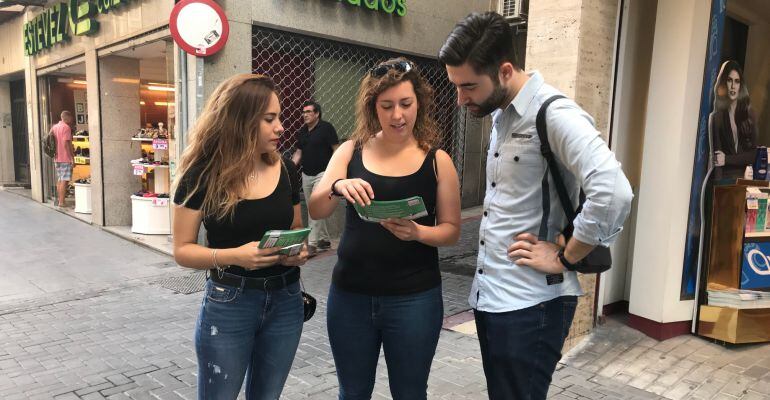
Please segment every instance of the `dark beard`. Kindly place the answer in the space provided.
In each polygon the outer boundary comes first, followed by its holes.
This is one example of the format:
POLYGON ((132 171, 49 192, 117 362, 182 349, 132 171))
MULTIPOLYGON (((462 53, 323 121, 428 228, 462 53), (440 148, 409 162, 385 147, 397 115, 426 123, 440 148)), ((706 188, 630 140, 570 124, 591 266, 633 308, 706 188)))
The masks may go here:
POLYGON ((493 92, 480 104, 471 104, 477 107, 479 111, 474 111, 468 110, 473 117, 480 118, 484 117, 490 114, 495 110, 502 107, 504 102, 505 102, 508 94, 504 86, 496 82, 493 92))

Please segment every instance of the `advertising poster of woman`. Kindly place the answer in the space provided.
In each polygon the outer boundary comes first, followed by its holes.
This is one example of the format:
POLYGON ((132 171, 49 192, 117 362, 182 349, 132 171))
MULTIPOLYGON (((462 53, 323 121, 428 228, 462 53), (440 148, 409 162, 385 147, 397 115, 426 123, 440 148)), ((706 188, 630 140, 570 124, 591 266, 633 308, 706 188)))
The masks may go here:
POLYGON ((747 84, 741 67, 736 61, 730 60, 722 64, 715 88, 714 105, 713 111, 709 116, 709 133, 711 140, 714 167, 713 178, 718 185, 722 181, 729 183, 734 183, 736 178, 742 178, 747 167, 755 162, 758 137, 756 117, 751 107, 747 84))

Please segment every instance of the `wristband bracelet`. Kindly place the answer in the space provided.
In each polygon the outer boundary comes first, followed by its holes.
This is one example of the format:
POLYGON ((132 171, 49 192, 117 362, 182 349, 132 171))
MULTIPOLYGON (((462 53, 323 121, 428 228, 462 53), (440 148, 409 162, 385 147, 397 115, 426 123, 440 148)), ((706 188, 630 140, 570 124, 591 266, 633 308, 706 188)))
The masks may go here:
POLYGON ((342 197, 344 196, 336 190, 335 187, 336 183, 337 183, 342 180, 344 180, 344 178, 341 178, 334 181, 331 186, 331 191, 329 195, 329 198, 330 200, 333 196, 342 197))
POLYGON ((558 251, 558 258, 565 268, 569 271, 576 271, 577 268, 580 261, 579 261, 575 263, 570 263, 566 258, 564 254, 564 248, 563 248, 558 251))

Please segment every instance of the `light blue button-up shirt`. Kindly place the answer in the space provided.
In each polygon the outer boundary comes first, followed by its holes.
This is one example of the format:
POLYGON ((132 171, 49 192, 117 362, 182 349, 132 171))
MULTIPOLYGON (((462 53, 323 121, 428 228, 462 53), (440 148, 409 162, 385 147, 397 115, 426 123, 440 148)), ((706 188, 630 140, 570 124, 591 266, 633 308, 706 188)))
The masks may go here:
MULTIPOLYGON (((488 312, 505 312, 526 308, 560 296, 583 294, 575 272, 565 272, 563 283, 548 285, 545 274, 525 266, 519 266, 508 257, 507 250, 518 234, 528 232, 538 236, 543 215, 543 179, 547 164, 540 151, 540 143, 536 129, 536 116, 542 103, 550 97, 562 93, 545 83, 541 74, 535 71, 510 104, 503 110, 496 110, 493 116, 493 125, 487 159, 484 211, 480 227, 477 267, 469 299, 470 305, 475 309, 488 312)), ((630 185, 614 155, 595 128, 593 119, 571 99, 558 99, 549 106, 546 117, 549 142, 573 203, 577 205, 581 185, 587 198, 574 223, 574 238, 587 244, 609 246, 621 231, 623 222, 628 215, 633 194, 630 185)), ((549 174, 550 213, 548 221, 548 240, 553 241, 568 222, 558 198, 553 181, 549 174)))

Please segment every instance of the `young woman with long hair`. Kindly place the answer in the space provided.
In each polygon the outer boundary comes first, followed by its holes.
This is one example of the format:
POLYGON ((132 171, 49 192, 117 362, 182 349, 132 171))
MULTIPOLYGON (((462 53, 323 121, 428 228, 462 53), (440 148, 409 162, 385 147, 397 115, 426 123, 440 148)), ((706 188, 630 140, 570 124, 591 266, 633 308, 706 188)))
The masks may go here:
POLYGON ((370 399, 373 390, 377 363, 381 347, 387 360, 390 389, 394 399, 426 399, 427 382, 443 319, 443 305, 437 247, 456 244, 460 230, 460 200, 458 176, 448 153, 437 149, 438 131, 431 115, 433 91, 412 62, 399 57, 377 65, 364 77, 359 90, 356 107, 356 128, 350 140, 342 144, 332 157, 324 176, 311 197, 309 208, 312 218, 327 218, 339 202, 332 194, 347 198, 346 221, 338 251, 338 261, 334 269, 327 307, 328 331, 340 385, 340 399, 370 399), (421 195, 429 215, 413 220, 393 219, 380 223, 367 222, 359 217, 352 204, 368 205, 373 200, 398 200, 421 195))
POLYGON ((745 167, 754 163, 758 137, 756 117, 751 107, 747 84, 744 79, 743 71, 737 62, 731 60, 723 63, 717 80, 715 94, 715 108, 710 117, 709 123, 711 131, 716 173, 716 178, 737 178, 743 176, 745 167))
POLYGON ((175 185, 173 231, 175 261, 184 267, 210 270, 195 332, 195 340, 198 363, 198 399, 236 399, 246 378, 246 399, 278 399, 287 377, 301 336, 303 320, 303 305, 299 281, 299 267, 306 262, 307 249, 292 257, 277 255, 278 248, 259 249, 259 242, 266 231, 294 229, 302 226, 299 202, 299 178, 292 162, 282 162, 277 150, 282 131, 278 90, 271 79, 263 75, 239 74, 221 83, 211 95, 190 135, 190 142, 181 159, 175 185), (197 239, 201 222, 206 227, 208 246, 199 245, 197 239))

